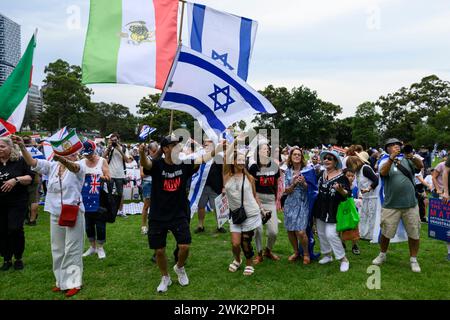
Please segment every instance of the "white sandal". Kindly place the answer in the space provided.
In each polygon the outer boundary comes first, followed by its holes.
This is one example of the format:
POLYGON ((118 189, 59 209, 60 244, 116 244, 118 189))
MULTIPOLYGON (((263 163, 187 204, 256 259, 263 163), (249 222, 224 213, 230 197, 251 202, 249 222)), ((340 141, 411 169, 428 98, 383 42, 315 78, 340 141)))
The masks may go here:
POLYGON ((229 269, 227 269, 231 272, 236 272, 240 267, 241 263, 236 260, 235 260, 229 265, 229 269))
POLYGON ((248 276, 254 275, 253 274, 255 270, 253 266, 246 266, 244 270, 243 275, 248 276))

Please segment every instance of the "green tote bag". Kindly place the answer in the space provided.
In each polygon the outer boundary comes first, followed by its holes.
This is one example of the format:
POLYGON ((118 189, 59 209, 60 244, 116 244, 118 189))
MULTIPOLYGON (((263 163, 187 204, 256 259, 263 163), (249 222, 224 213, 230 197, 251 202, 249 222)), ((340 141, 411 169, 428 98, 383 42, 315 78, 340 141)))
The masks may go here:
POLYGON ((344 201, 339 204, 337 212, 337 224, 336 228, 339 233, 343 231, 356 229, 360 220, 353 197, 349 197, 344 201))

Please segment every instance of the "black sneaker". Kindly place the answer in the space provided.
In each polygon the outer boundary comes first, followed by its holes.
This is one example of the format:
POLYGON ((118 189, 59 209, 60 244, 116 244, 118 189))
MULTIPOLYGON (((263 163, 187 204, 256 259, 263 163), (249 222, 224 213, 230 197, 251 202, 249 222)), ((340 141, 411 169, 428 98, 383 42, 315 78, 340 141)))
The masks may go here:
POLYGON ((360 250, 358 246, 356 245, 355 244, 352 248, 352 253, 356 255, 360 255, 360 250))
POLYGON ((198 228, 193 232, 197 233, 195 234, 205 232, 205 228, 203 227, 196 227, 198 228))
POLYGON ((217 232, 220 233, 226 233, 227 232, 225 228, 221 227, 222 228, 217 228, 217 232))
POLYGON ((16 260, 14 263, 14 269, 16 270, 20 270, 24 269, 24 265, 22 260, 16 260))
POLYGON ((2 271, 8 271, 12 266, 12 262, 10 261, 5 261, 3 265, 0 269, 2 271))

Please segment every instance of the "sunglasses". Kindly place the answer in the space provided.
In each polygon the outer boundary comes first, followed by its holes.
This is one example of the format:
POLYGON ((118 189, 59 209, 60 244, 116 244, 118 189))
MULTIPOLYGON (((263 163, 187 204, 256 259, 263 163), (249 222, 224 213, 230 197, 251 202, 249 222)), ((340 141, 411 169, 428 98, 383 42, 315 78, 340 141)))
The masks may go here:
POLYGON ((332 156, 326 156, 322 159, 325 160, 332 161, 336 161, 336 159, 332 156))

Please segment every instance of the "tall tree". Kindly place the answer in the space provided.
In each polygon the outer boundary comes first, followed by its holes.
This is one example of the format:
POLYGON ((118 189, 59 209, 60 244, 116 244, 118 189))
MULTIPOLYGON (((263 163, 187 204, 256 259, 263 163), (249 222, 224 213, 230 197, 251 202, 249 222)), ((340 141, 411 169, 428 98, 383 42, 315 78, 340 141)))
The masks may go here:
MULTIPOLYGON (((157 104, 161 94, 154 94, 143 98, 140 102, 138 106, 138 114, 143 115, 141 120, 141 124, 146 124, 157 129, 160 136, 168 134, 170 129, 170 124, 171 110, 159 108, 157 104)), ((194 124, 194 119, 190 114, 183 112, 178 111, 174 111, 173 124, 173 130, 184 127, 188 130, 193 134, 194 124)))
POLYGON ((335 142, 337 145, 342 146, 348 146, 352 144, 352 128, 354 117, 349 117, 342 119, 338 119, 334 122, 335 142))
POLYGON ((46 66, 44 71, 46 75, 44 82, 45 84, 43 90, 44 110, 40 116, 40 120, 42 127, 52 131, 67 125, 67 126, 82 129, 89 129, 84 114, 92 110, 92 106, 90 102, 90 96, 93 92, 81 83, 81 67, 74 65, 70 65, 65 61, 60 59, 46 66))
POLYGON ((355 144, 360 144, 365 148, 378 146, 380 142, 380 136, 378 126, 379 128, 380 114, 376 110, 375 104, 371 102, 365 102, 358 106, 354 117, 352 123, 352 142, 355 144))
POLYGON ((376 104, 380 107, 382 112, 381 119, 383 138, 396 137, 405 141, 412 141, 414 138, 415 127, 439 112, 441 108, 450 104, 450 82, 441 80, 436 75, 431 75, 423 78, 419 83, 414 83, 408 88, 403 87, 396 92, 380 97, 376 104))
POLYGON ((298 88, 294 88, 290 91, 283 87, 277 88, 270 85, 260 92, 272 103, 277 110, 277 114, 258 114, 253 122, 256 124, 256 129, 279 129, 279 136, 282 144, 295 144, 305 146, 315 146, 321 143, 328 143, 334 138, 334 122, 337 117, 342 111, 341 107, 328 102, 324 102, 318 98, 317 93, 304 86, 298 88))

